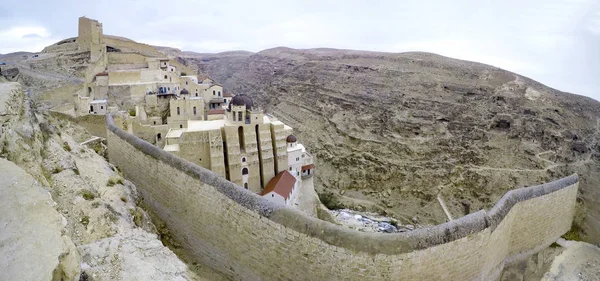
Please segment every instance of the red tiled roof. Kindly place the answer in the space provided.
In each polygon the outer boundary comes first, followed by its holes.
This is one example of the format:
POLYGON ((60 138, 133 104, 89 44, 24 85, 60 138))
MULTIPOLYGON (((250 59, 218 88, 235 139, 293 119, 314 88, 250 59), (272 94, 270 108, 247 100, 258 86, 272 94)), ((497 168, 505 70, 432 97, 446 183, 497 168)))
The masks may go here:
POLYGON ((310 165, 306 165, 302 166, 301 170, 304 171, 310 169, 314 169, 315 167, 315 165, 313 164, 308 164, 310 165))
POLYGON ((100 72, 102 73, 97 73, 96 76, 108 76, 108 73, 106 72, 100 72))
POLYGON ((260 195, 263 196, 271 192, 275 192, 287 200, 289 198, 293 188, 296 181, 295 177, 287 171, 284 171, 279 173, 273 178, 269 182, 260 195))
POLYGON ((224 114, 225 110, 223 109, 211 109, 213 110, 209 110, 207 114, 209 115, 213 115, 224 114))

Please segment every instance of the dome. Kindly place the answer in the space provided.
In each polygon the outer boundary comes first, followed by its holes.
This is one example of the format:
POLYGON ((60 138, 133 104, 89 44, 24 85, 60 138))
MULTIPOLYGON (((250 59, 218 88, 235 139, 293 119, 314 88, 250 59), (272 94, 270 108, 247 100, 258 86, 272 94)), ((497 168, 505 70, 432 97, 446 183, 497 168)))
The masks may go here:
POLYGON ((297 141, 295 136, 293 135, 289 135, 286 140, 287 143, 293 143, 297 141))
POLYGON ((230 103, 230 105, 240 106, 241 105, 245 105, 247 110, 253 109, 252 108, 253 104, 252 100, 248 97, 244 95, 238 95, 234 97, 233 97, 230 103))
POLYGON ((181 95, 185 95, 189 94, 189 91, 184 88, 180 93, 181 95))

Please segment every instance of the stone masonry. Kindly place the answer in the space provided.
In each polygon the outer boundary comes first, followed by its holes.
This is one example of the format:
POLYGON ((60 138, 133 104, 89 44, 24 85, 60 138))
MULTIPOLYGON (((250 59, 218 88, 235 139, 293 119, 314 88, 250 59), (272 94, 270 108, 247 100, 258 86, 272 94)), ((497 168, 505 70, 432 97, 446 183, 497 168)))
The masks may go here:
POLYGON ((578 188, 578 177, 574 175, 548 184, 509 191, 489 212, 483 210, 441 225, 405 233, 386 234, 382 233, 362 233, 307 216, 299 211, 266 200, 220 177, 212 172, 166 152, 116 127, 111 116, 107 115, 107 133, 109 158, 138 188, 147 206, 165 222, 175 237, 198 262, 217 270, 236 280, 495 280, 506 264, 525 258, 551 244, 571 227, 578 188))

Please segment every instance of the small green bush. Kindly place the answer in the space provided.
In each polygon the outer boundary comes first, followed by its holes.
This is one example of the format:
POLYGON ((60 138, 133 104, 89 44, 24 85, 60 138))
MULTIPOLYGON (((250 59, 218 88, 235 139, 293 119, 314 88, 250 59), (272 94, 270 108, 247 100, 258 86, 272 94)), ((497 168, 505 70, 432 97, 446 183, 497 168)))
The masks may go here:
POLYGON ((123 179, 118 177, 113 177, 109 178, 109 179, 107 183, 107 186, 113 186, 117 184, 121 184, 122 186, 123 182, 123 179))
POLYGON ((129 112, 130 117, 131 116, 135 116, 135 109, 130 109, 129 112))
POLYGON ((55 167, 52 171, 53 174, 57 174, 63 171, 63 168, 59 166, 60 167, 55 167))
POLYGON ((89 200, 94 200, 96 197, 95 193, 89 190, 85 189, 80 192, 80 193, 82 197, 86 200, 91 201, 89 200))
POLYGON ((63 147, 65 151, 70 152, 71 152, 71 148, 69 144, 66 142, 64 142, 63 147))
POLYGON ((85 215, 81 218, 80 222, 83 224, 83 225, 87 227, 89 223, 89 216, 85 215))

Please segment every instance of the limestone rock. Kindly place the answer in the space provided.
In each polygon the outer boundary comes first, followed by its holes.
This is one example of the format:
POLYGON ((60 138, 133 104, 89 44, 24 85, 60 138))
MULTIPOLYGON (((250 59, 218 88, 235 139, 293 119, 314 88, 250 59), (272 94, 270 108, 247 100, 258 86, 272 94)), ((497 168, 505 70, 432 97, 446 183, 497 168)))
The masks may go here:
POLYGON ((576 243, 571 243, 565 251, 554 259, 550 269, 543 277, 541 281, 583 280, 590 281, 596 281, 600 280, 600 248, 590 244, 581 242, 574 242, 576 243))
POLYGON ((101 240, 88 244, 79 247, 82 254, 82 266, 86 275, 92 277, 94 281, 111 280, 155 280, 176 281, 193 280, 188 275, 187 270, 187 266, 181 261, 177 257, 172 251, 162 245, 162 244, 155 234, 149 233, 139 228, 135 228, 101 240))
POLYGON ((79 276, 79 254, 70 238, 62 234, 66 221, 53 207, 54 203, 49 193, 38 184, 30 175, 13 163, 5 159, 0 159, 0 169, 2 173, 0 180, 0 239, 0 256, 2 268, 0 272, 0 280, 77 280, 79 276))

